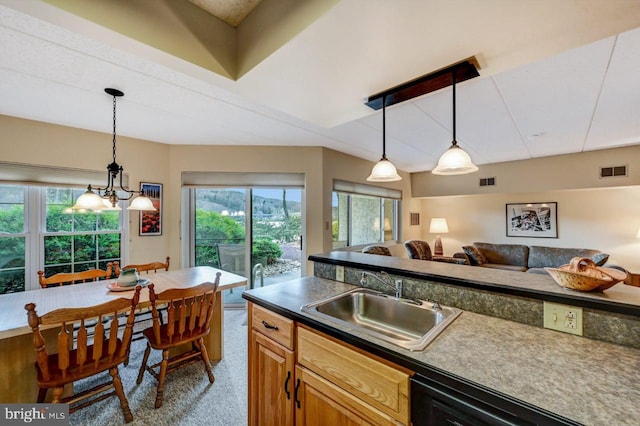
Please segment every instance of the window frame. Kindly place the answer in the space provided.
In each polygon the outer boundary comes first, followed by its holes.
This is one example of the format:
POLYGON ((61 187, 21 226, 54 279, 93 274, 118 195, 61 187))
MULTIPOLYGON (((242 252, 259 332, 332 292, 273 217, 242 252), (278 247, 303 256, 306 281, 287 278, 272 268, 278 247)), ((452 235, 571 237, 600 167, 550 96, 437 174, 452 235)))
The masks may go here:
POLYGON ((131 237, 129 230, 130 215, 126 208, 127 202, 120 201, 121 210, 119 216, 118 229, 105 231, 98 230, 83 232, 51 232, 46 230, 47 205, 46 200, 47 188, 68 188, 85 190, 80 185, 68 185, 51 183, 27 184, 20 182, 1 181, 0 186, 13 186, 22 187, 24 192, 24 226, 22 234, 3 234, 4 237, 14 237, 24 236, 25 240, 25 286, 24 291, 40 289, 37 272, 45 269, 45 252, 44 245, 45 237, 59 235, 95 235, 120 233, 120 261, 125 265, 128 261, 129 246, 131 237))

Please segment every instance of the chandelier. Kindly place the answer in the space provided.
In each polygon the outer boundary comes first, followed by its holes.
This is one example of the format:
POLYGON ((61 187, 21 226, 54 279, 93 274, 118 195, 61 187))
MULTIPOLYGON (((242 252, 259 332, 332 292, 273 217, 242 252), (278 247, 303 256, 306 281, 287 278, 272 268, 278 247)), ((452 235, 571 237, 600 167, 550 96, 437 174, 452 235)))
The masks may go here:
POLYGON ((152 211, 157 211, 152 202, 142 191, 130 190, 123 186, 123 167, 116 162, 116 98, 125 95, 122 91, 111 88, 104 88, 105 92, 113 97, 113 135, 112 142, 113 162, 107 166, 107 186, 104 188, 94 188, 90 185, 88 185, 87 191, 78 198, 72 210, 86 211, 121 210, 117 203, 121 200, 129 200, 138 195, 127 209, 129 210, 152 211), (129 194, 125 197, 120 197, 117 192, 129 194), (118 187, 115 186, 117 181, 118 187))

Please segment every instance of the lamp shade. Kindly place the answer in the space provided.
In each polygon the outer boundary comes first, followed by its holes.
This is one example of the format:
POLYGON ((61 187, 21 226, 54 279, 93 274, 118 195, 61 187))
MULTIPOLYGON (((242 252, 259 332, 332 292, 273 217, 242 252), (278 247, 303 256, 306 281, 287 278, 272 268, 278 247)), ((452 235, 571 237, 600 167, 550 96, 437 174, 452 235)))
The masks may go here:
POLYGON ((153 205, 151 199, 145 196, 139 196, 134 198, 130 206, 126 209, 130 210, 149 211, 158 211, 153 205))
POLYGON ((367 179, 367 181, 380 182, 385 182, 398 181, 402 179, 401 176, 399 176, 395 167, 386 157, 384 157, 374 166, 370 175, 367 179))
POLYGON ((455 143, 442 154, 435 169, 432 170, 432 174, 441 175, 455 175, 472 173, 478 170, 477 166, 473 164, 469 155, 455 143))
POLYGON ((447 223, 446 218, 432 218, 430 224, 429 232, 432 233, 439 234, 448 233, 449 231, 447 223))
POLYGON ((90 186, 87 191, 78 197, 75 204, 72 207, 73 210, 88 211, 88 210, 95 211, 100 211, 106 209, 106 206, 102 198, 91 190, 90 186))

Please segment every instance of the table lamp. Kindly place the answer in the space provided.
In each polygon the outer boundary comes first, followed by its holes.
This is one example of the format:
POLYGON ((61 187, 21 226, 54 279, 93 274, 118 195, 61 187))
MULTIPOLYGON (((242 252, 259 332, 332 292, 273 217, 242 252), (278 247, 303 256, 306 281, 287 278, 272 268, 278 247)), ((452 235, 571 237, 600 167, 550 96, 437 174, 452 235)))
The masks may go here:
POLYGON ((443 248, 441 238, 439 234, 449 233, 449 231, 447 223, 446 218, 432 218, 430 224, 429 232, 432 233, 438 234, 434 246, 434 256, 443 256, 443 248))

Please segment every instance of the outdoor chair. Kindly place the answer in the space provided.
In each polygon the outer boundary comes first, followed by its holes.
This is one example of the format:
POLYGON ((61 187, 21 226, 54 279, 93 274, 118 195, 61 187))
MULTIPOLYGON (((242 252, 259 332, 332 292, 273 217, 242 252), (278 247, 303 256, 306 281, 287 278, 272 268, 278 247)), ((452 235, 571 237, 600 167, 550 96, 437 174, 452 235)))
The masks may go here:
POLYGON ((126 423, 131 422, 133 418, 123 388, 117 366, 126 360, 131 340, 135 309, 139 301, 141 286, 136 286, 132 299, 120 298, 94 306, 78 308, 61 308, 38 317, 35 303, 26 304, 29 325, 33 333, 33 342, 36 353, 37 384, 39 388, 37 403, 43 403, 48 389, 53 389, 53 403, 68 403, 70 413, 117 394, 126 423), (89 389, 66 397, 62 396, 65 385, 96 375, 107 370, 112 378, 89 389), (55 344, 47 346, 40 327, 58 329, 55 344), (121 335, 118 335, 121 320, 127 323, 121 335), (90 338, 86 323, 91 323, 94 330, 90 338))
MULTIPOLYGON (((218 261, 218 265, 219 269, 241 276, 247 276, 245 269, 245 244, 215 244, 218 261)), ((233 288, 228 291, 233 294, 233 288)))
POLYGON ((156 295, 153 284, 148 285, 153 321, 153 325, 143 331, 147 344, 137 379, 139 385, 142 381, 145 370, 151 374, 158 382, 155 408, 161 408, 163 401, 166 374, 182 367, 200 361, 204 364, 210 383, 215 381, 204 340, 210 331, 210 323, 212 315, 221 273, 218 272, 214 283, 204 283, 194 287, 181 289, 168 289, 156 295), (147 365, 151 349, 162 351, 162 361, 152 365, 147 365), (160 323, 157 307, 158 303, 165 303, 167 307, 167 319, 165 324, 160 323), (169 357, 169 350, 185 344, 191 345, 189 351, 169 357))
POLYGON ((37 272, 39 277, 39 282, 42 288, 82 283, 100 280, 101 279, 108 279, 112 277, 112 272, 115 270, 119 270, 117 261, 107 263, 107 270, 93 269, 85 271, 72 273, 58 273, 46 278, 44 276, 45 272, 41 270, 37 272))

